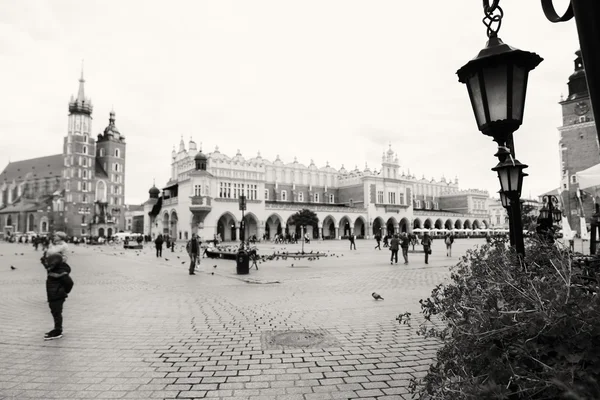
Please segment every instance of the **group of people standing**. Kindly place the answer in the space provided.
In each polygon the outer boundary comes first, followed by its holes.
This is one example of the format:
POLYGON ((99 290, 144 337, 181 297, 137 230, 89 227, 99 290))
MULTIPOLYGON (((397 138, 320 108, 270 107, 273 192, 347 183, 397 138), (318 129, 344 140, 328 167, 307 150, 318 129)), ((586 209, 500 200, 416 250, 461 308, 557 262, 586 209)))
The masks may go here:
MULTIPOLYGON (((414 252, 414 246, 418 243, 418 239, 416 235, 404 232, 400 234, 386 235, 384 239, 384 247, 389 247, 391 253, 390 264, 398 263, 398 253, 401 248, 404 261, 404 265, 408 264, 408 251, 411 244, 414 252)), ((421 241, 425 258, 425 264, 428 264, 429 256, 432 252, 431 250, 433 241, 428 232, 425 232, 421 241)), ((446 246, 446 257, 452 257, 452 246, 454 242, 454 236, 449 232, 444 238, 444 242, 446 246)), ((381 243, 382 239, 379 234, 375 236, 376 244, 375 249, 381 250, 381 243)))

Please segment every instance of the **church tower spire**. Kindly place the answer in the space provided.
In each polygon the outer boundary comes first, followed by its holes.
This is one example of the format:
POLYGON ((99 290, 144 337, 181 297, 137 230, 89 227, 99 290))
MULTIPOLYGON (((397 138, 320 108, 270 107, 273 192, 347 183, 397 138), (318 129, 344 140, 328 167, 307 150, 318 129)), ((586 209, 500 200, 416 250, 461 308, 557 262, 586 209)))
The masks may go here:
POLYGON ((69 103, 69 114, 83 114, 89 116, 91 116, 93 109, 91 99, 85 97, 84 85, 85 81, 83 73, 83 63, 82 61, 81 73, 80 77, 79 82, 78 94, 76 98, 71 97, 71 101, 69 103))

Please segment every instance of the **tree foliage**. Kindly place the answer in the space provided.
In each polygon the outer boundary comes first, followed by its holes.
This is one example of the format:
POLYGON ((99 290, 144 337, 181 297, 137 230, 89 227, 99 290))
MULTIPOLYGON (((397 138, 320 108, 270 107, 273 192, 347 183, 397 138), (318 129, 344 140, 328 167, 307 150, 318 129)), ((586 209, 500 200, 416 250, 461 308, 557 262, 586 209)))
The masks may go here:
POLYGON ((312 211, 308 209, 302 209, 291 216, 290 224, 297 226, 318 226, 319 219, 316 214, 312 211))
POLYGON ((523 228, 534 232, 537 224, 538 215, 536 211, 538 209, 532 205, 528 204, 524 204, 521 211, 522 221, 523 228))
MULTIPOLYGON (((600 399, 600 300, 599 292, 600 262, 587 259, 575 259, 551 246, 538 241, 528 242, 526 257, 523 261, 501 241, 468 252, 452 271, 450 283, 437 286, 428 299, 420 301, 425 322, 420 326, 419 334, 440 339, 441 345, 436 360, 422 380, 412 380, 412 393, 422 399, 446 400, 479 399, 600 399)), ((399 322, 410 324, 410 313, 398 316, 399 322)))

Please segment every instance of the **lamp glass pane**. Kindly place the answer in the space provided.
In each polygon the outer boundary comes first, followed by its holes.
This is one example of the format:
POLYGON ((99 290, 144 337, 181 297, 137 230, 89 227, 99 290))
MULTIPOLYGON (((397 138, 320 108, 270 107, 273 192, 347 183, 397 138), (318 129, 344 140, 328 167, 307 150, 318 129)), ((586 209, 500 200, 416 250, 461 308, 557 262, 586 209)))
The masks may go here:
POLYGON ((499 65, 495 67, 484 68, 483 73, 490 116, 490 121, 504 120, 507 119, 507 101, 508 83, 507 65, 499 65))
POLYGON ((479 77, 479 74, 475 74, 468 80, 468 84, 471 100, 477 124, 479 128, 486 123, 484 105, 483 101, 482 94, 479 77))
POLYGON ((539 217, 539 218, 544 219, 548 218, 549 210, 544 206, 541 210, 540 208, 539 217))
POLYGON ((508 168, 501 168, 497 171, 499 178, 500 182, 502 191, 505 192, 510 192, 509 173, 507 169, 508 168))
POLYGON ((520 188, 520 182, 521 176, 520 172, 521 172, 520 168, 514 167, 509 167, 510 179, 510 190, 513 191, 518 191, 520 188))
POLYGON ((523 117, 524 106, 526 85, 527 81, 526 78, 526 74, 525 70, 521 67, 514 65, 513 68, 513 77, 512 108, 512 120, 522 121, 523 117))

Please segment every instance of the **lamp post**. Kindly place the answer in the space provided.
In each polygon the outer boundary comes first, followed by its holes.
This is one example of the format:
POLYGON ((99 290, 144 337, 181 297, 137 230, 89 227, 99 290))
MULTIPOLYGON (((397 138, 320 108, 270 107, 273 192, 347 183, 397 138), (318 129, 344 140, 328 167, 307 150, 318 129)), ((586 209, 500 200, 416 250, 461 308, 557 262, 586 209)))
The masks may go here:
MULTIPOLYGON (((498 151, 495 156, 499 158, 499 164, 491 170, 498 172, 502 191, 511 204, 519 204, 523 179, 526 174, 522 171, 528 166, 516 160, 513 139, 513 133, 522 125, 529 72, 534 69, 543 59, 537 54, 517 49, 503 43, 497 35, 502 21, 503 11, 496 0, 490 6, 488 0, 484 0, 484 23, 487 28, 488 41, 485 48, 474 58, 457 71, 459 82, 466 84, 478 128, 484 135, 491 136, 498 145, 498 151)), ((521 215, 519 207, 510 207, 511 235, 514 241, 514 246, 519 254, 524 255, 524 247, 521 215)))
POLYGON ((509 222, 509 235, 510 245, 514 247, 515 243, 513 235, 514 229, 512 223, 511 212, 510 208, 511 206, 509 198, 506 195, 501 189, 498 193, 499 193, 502 206, 504 207, 507 213, 509 222))
MULTIPOLYGON (((578 33, 582 57, 585 70, 588 89, 592 105, 592 110, 596 121, 600 121, 600 52, 597 51, 600 44, 600 30, 597 28, 600 21, 600 2, 595 0, 570 0, 568 8, 563 16, 559 16, 555 11, 552 0, 541 0, 542 7, 545 15, 549 21, 555 23, 568 21, 574 17, 576 22, 578 33)), ((597 134, 600 141, 600 131, 597 129, 597 134)), ((493 0, 496 4, 498 0, 493 0)))
POLYGON ((562 218, 562 213, 558 205, 559 201, 557 197, 553 195, 544 195, 542 199, 543 206, 539 211, 537 232, 546 240, 550 243, 554 243, 554 224, 558 224, 562 218))

